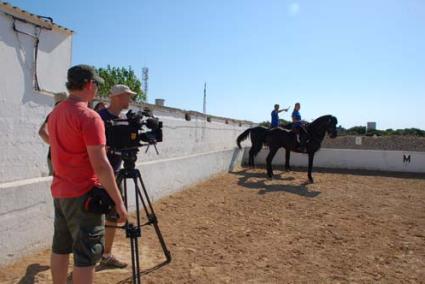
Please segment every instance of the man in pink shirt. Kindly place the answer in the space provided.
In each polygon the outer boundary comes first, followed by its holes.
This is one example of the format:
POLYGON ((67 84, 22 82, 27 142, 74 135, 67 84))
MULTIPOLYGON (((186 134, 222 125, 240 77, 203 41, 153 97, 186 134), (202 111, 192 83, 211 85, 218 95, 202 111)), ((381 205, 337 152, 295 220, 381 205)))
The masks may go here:
POLYGON ((126 221, 127 213, 114 178, 114 173, 107 158, 105 148, 106 141, 103 121, 97 113, 88 107, 88 102, 94 98, 98 90, 98 85, 104 82, 92 67, 85 65, 72 66, 68 71, 68 81, 66 85, 69 92, 69 98, 56 107, 49 116, 48 128, 54 174, 51 190, 54 201, 55 212, 54 233, 52 248, 51 263, 52 278, 54 283, 66 283, 67 273, 70 253, 74 254, 73 282, 78 283, 92 283, 94 278, 94 266, 102 255, 104 244, 104 215, 86 212, 83 208, 83 204, 87 197, 89 192, 93 187, 102 185, 114 202, 119 216, 118 224, 126 221))

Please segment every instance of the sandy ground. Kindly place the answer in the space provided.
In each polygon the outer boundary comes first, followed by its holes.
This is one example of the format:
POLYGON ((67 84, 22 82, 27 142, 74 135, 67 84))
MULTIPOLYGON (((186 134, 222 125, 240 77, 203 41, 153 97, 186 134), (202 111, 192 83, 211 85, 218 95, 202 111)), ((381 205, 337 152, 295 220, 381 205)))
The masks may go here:
MULTIPOLYGON (((151 226, 143 230, 141 239, 142 281, 146 283, 258 283, 331 282, 335 283, 360 282, 396 283, 400 282, 425 283, 425 178, 416 176, 398 175, 391 176, 338 173, 315 173, 315 184, 305 184, 306 172, 284 172, 276 170, 276 179, 266 180, 264 169, 250 170, 242 169, 236 172, 221 175, 181 192, 160 200, 154 204, 160 227, 173 258, 171 263, 158 269, 149 270, 165 260, 155 234, 151 226)), ((38 254, 29 256, 0 270, 0 283, 50 283, 49 250, 38 254)), ((131 267, 127 269, 99 270, 96 274, 96 283, 129 283, 131 278, 131 267)), ((114 247, 115 254, 122 258, 129 259, 130 252, 128 240, 121 231, 114 247)))

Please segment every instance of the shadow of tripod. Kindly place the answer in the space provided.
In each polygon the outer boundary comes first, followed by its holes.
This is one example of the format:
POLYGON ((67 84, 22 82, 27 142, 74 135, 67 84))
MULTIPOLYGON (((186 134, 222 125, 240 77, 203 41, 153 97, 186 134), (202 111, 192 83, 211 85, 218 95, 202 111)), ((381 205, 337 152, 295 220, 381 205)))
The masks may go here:
POLYGON ((141 283, 140 276, 140 264, 138 240, 141 236, 141 227, 148 225, 152 225, 154 228, 164 254, 166 260, 158 266, 163 266, 171 261, 171 255, 166 245, 158 225, 158 221, 139 170, 134 166, 137 159, 138 148, 124 150, 120 153, 124 162, 124 167, 119 172, 117 176, 117 183, 121 191, 125 206, 128 210, 128 201, 127 180, 132 180, 135 188, 136 221, 136 224, 130 223, 128 220, 124 226, 118 226, 126 231, 126 237, 130 239, 133 283, 141 283), (140 210, 140 205, 142 205, 147 218, 147 222, 141 225, 140 210))

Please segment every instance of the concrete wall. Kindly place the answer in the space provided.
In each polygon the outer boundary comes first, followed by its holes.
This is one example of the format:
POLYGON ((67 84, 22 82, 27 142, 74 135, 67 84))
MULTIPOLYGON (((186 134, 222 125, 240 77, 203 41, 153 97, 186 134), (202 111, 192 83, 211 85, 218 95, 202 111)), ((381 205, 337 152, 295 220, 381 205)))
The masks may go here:
MULTIPOLYGON (((405 151, 366 150, 344 149, 336 149, 322 148, 315 156, 314 163, 314 167, 361 170, 371 170, 393 172, 425 173, 425 152, 405 151)), ((292 153, 290 162, 291 166, 308 167, 308 156, 304 154, 292 153)), ((274 158, 273 165, 278 165, 283 166, 285 162, 285 151, 281 148, 274 158)), ((256 156, 255 163, 259 165, 264 165, 268 153, 268 149, 264 149, 256 156)), ((244 155, 244 163, 248 162, 248 148, 245 148, 244 155)))
MULTIPOLYGON (((242 160, 242 151, 236 148, 235 140, 237 136, 252 124, 225 118, 212 117, 211 122, 207 122, 204 115, 196 112, 144 104, 140 106, 131 106, 136 110, 145 107, 150 107, 154 113, 163 123, 163 131, 164 141, 157 144, 158 156, 152 146, 146 154, 144 147, 140 149, 136 166, 140 171, 152 201, 182 189, 240 164, 242 160), (185 119, 186 113, 191 115, 190 122, 185 119)), ((52 200, 49 189, 52 177, 42 177, 33 171, 32 178, 0 183, 0 191, 2 195, 0 202, 0 264, 9 262, 31 251, 47 247, 51 242, 53 221, 52 200)), ((132 181, 128 181, 128 191, 130 211, 134 209, 134 187, 132 181)), ((37 167, 46 168, 44 158, 47 151, 37 150, 42 152, 43 159, 37 167)), ((31 143, 41 143, 38 136, 34 135, 31 139, 31 143)), ((27 168, 32 169, 33 165, 26 163, 27 168)))
POLYGON ((53 106, 53 92, 65 91, 64 83, 67 70, 71 62, 71 49, 72 33, 56 27, 52 30, 41 29, 39 35, 39 41, 37 65, 36 71, 41 91, 35 91, 34 84, 35 61, 34 56, 34 38, 15 32, 12 28, 13 18, 4 11, 15 13, 24 18, 28 22, 15 21, 18 30, 34 35, 38 33, 38 29, 33 25, 31 20, 41 21, 34 16, 2 3, 0 7, 0 131, 0 191, 0 203, 0 262, 4 261, 22 253, 22 249, 34 249, 52 237, 47 233, 52 221, 52 207, 49 188, 50 178, 42 178, 47 175, 46 156, 48 147, 41 140, 38 135, 38 129, 53 106))
POLYGON ((425 152, 425 137, 411 136, 397 136, 394 135, 390 136, 339 136, 333 139, 326 137, 325 138, 322 145, 323 148, 344 149, 373 150, 405 151, 425 152))
POLYGON ((203 114, 191 111, 187 111, 166 107, 162 107, 148 104, 144 104, 139 107, 134 106, 131 108, 136 109, 147 107, 151 109, 155 116, 159 117, 163 124, 163 131, 164 141, 157 144, 157 148, 160 153, 158 156, 152 147, 145 155, 145 148, 142 148, 138 156, 138 162, 150 161, 158 159, 165 159, 215 151, 225 151, 233 149, 236 145, 235 141, 237 136, 253 123, 245 121, 237 121, 230 119, 216 117, 212 117, 211 122, 207 122, 203 114), (191 120, 189 121, 185 120, 185 114, 190 114, 191 120))
MULTIPOLYGON (((47 176, 46 158, 48 147, 38 136, 38 129, 53 106, 53 98, 50 93, 64 91, 67 71, 71 62, 71 37, 69 32, 41 30, 37 71, 40 87, 48 92, 34 91, 33 77, 34 71, 34 40, 30 37, 15 33, 12 29, 12 17, 0 12, 0 99, 1 103, 0 114, 0 150, 0 192, 2 196, 0 200, 0 264, 4 264, 32 251, 49 246, 51 242, 53 221, 52 200, 50 193, 51 177, 47 176)), ((136 109, 148 106, 163 122, 164 142, 158 144, 159 156, 152 147, 146 154, 141 148, 136 166, 140 169, 152 201, 216 174, 225 171, 241 162, 242 153, 235 149, 235 138, 251 124, 246 122, 212 116, 209 123, 201 113, 145 104, 141 106, 131 106, 136 109), (189 121, 185 119, 187 113, 192 117, 189 121)), ((34 25, 17 22, 18 29, 34 34, 34 25)), ((130 212, 133 208, 134 198, 130 198, 130 212)), ((135 191, 130 182, 128 191, 135 191)))
MULTIPOLYGON (((152 146, 146 154, 145 148, 141 148, 136 165, 140 170, 152 201, 182 189, 240 164, 242 160, 242 151, 237 150, 235 142, 237 136, 252 124, 214 116, 208 123, 203 114, 145 104, 141 106, 132 106, 133 110, 148 106, 163 123, 164 142, 157 144, 158 156, 152 146), (187 121, 184 117, 186 113, 191 113, 191 120, 187 121)), ((51 241, 53 220, 52 201, 49 190, 52 177, 42 177, 44 170, 40 174, 32 170, 32 177, 13 181, 4 180, 0 185, 2 196, 0 204, 0 265, 16 259, 24 254, 49 246, 51 241)), ((134 189, 132 181, 128 181, 129 201, 130 211, 134 209, 134 189)), ((42 149, 40 154, 43 158, 37 167, 45 169, 45 162, 44 158, 47 150, 42 149)), ((38 134, 29 139, 34 144, 41 143, 38 134)), ((30 162, 25 165, 30 169, 34 167, 30 162)))
MULTIPOLYGON (((51 243, 53 224, 53 209, 52 200, 49 189, 52 177, 45 177, 0 184, 0 191, 2 195, 0 202, 0 265, 10 262, 26 254, 48 247, 51 243)), ((152 202, 192 184, 208 178, 215 174, 231 169, 241 163, 242 157, 242 152, 235 148, 223 150, 206 152, 165 159, 154 160, 137 164, 152 202)), ((130 211, 134 210, 135 196, 133 181, 127 180, 130 211)))
MULTIPOLYGON (((46 115, 51 109, 53 105, 53 95, 34 91, 33 77, 34 73, 34 39, 29 36, 17 33, 12 28, 12 18, 0 11, 0 133, 0 145, 1 149, 0 164, 0 182, 14 181, 47 175, 46 158, 47 146, 39 138, 37 132, 46 115)), ((37 66, 37 74, 40 87, 51 92, 65 91, 65 85, 66 71, 69 67, 71 62, 71 35, 67 33, 42 29, 39 36, 40 40, 39 44, 37 66)), ((16 28, 33 35, 36 31, 34 25, 17 21, 16 28)))

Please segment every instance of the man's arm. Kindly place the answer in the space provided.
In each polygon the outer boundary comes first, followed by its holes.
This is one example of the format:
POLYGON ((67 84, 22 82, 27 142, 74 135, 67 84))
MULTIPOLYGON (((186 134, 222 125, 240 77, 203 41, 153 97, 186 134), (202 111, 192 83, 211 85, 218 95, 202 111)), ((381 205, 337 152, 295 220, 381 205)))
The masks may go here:
POLYGON ((93 146, 87 146, 87 149, 90 161, 93 168, 101 183, 107 192, 114 202, 116 207, 117 212, 119 216, 118 223, 123 223, 127 218, 127 212, 121 197, 119 190, 115 181, 113 170, 107 158, 105 149, 105 145, 97 145, 93 146))
POLYGON ((43 123, 40 128, 38 132, 39 135, 45 143, 50 144, 49 141, 49 135, 47 129, 47 122, 43 122, 43 123))

